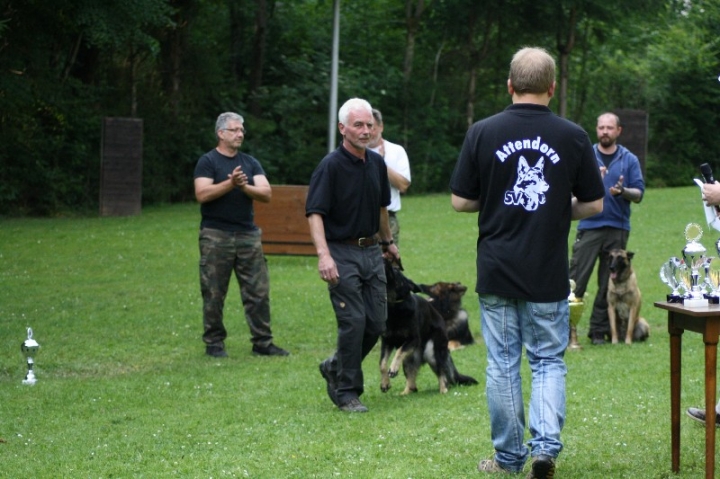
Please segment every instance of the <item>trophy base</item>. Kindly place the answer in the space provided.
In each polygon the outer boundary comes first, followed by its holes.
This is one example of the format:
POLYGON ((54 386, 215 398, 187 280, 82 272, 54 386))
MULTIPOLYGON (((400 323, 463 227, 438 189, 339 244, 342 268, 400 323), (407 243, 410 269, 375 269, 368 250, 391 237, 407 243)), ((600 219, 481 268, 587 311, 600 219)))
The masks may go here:
POLYGON ((576 351, 582 349, 582 345, 579 344, 577 336, 577 330, 575 326, 571 326, 570 331, 570 337, 569 342, 568 349, 572 351, 572 350, 576 351))
POLYGON ((704 298, 708 300, 709 304, 720 304, 720 297, 712 295, 707 294, 703 294, 704 298))
POLYGON ((682 304, 685 298, 682 296, 672 294, 668 294, 667 296, 666 294, 666 301, 669 303, 677 303, 682 304))
POLYGON ((690 308, 694 308, 707 307, 709 303, 707 299, 701 298, 703 299, 691 298, 686 298, 683 302, 684 306, 690 308))

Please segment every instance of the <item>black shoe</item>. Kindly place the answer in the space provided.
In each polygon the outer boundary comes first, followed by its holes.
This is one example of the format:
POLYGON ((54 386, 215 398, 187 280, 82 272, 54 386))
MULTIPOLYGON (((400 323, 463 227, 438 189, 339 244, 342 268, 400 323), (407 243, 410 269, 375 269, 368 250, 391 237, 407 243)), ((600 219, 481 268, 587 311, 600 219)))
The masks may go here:
POLYGON ((290 353, 283 349, 278 347, 271 343, 267 346, 263 347, 261 346, 253 345, 252 350, 252 355, 269 356, 288 356, 290 353))
MULTIPOLYGON (((706 423, 706 418, 705 409, 691 408, 686 409, 686 414, 692 419, 704 424, 706 423)), ((720 427, 720 414, 715 413, 715 424, 716 428, 720 427)))
POLYGON ((368 412, 368 408, 362 404, 358 398, 354 398, 339 406, 340 410, 347 412, 356 412, 361 413, 368 412))
POLYGON ((603 345, 606 343, 605 336, 603 333, 593 333, 591 336, 591 341, 593 345, 603 345))
POLYGON ((223 346, 211 345, 207 345, 206 348, 206 355, 211 356, 217 358, 223 358, 228 356, 223 346))
POLYGON ((537 455, 532 462, 531 470, 526 477, 526 479, 553 479, 555 471, 555 461, 553 457, 545 455, 537 455))
POLYGON ((327 360, 320 363, 319 368, 320 372, 322 376, 325 380, 327 384, 326 388, 328 396, 335 405, 339 406, 338 402, 337 393, 337 379, 334 373, 329 370, 327 360))

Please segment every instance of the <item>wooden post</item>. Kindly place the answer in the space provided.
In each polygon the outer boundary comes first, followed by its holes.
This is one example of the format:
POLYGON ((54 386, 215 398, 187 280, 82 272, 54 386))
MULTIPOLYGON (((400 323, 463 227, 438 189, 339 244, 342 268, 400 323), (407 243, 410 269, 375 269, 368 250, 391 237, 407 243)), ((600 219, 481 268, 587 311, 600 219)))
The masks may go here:
POLYGON ((100 216, 122 216, 137 215, 141 213, 142 186, 143 120, 135 118, 104 118, 102 126, 100 191, 100 216))

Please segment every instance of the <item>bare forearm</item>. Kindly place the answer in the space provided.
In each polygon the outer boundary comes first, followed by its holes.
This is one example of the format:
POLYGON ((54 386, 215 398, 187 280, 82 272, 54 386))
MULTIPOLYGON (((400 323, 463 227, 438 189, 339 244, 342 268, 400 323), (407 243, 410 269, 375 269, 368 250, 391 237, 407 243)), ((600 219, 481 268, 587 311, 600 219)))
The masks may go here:
POLYGON ((480 209, 480 199, 472 200, 460 197, 453 194, 451 198, 452 205, 454 209, 458 212, 478 212, 480 209))
POLYGON ((643 192, 639 189, 635 188, 622 188, 621 192, 618 194, 623 198, 634 203, 639 203, 642 199, 643 192))
POLYGON ((205 182, 201 183, 196 180, 195 187, 195 192, 196 200, 200 203, 206 203, 214 200, 230 192, 234 187, 233 180, 229 179, 222 182, 214 184, 205 182))
POLYGON ((573 196, 572 201, 571 216, 572 220, 578 220, 586 218, 602 212, 603 208, 603 199, 596 200, 592 202, 580 202, 573 196))
POLYGON ((321 215, 317 214, 311 214, 308 218, 309 229, 311 238, 316 249, 317 254, 320 258, 325 255, 329 255, 329 250, 327 245, 327 241, 325 236, 323 219, 321 215))
POLYGON ((246 195, 254 200, 259 201, 265 203, 269 203, 271 198, 272 193, 270 185, 264 185, 260 186, 247 184, 239 188, 246 194, 246 195))
POLYGON ((391 185, 400 191, 400 193, 405 194, 411 183, 407 178, 406 178, 392 168, 388 167, 388 178, 391 185))

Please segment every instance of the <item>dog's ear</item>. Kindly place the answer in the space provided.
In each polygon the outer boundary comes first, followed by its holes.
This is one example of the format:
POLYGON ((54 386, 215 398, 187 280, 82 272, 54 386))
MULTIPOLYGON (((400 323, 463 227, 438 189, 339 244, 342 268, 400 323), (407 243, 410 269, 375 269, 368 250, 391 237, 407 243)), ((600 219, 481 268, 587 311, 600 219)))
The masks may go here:
POLYGON ((397 262, 396 260, 397 265, 400 270, 400 271, 404 271, 404 269, 402 265, 401 259, 399 258, 397 258, 397 262))
POLYGON ((626 251, 627 258, 630 260, 634 257, 634 252, 628 251, 626 251))

